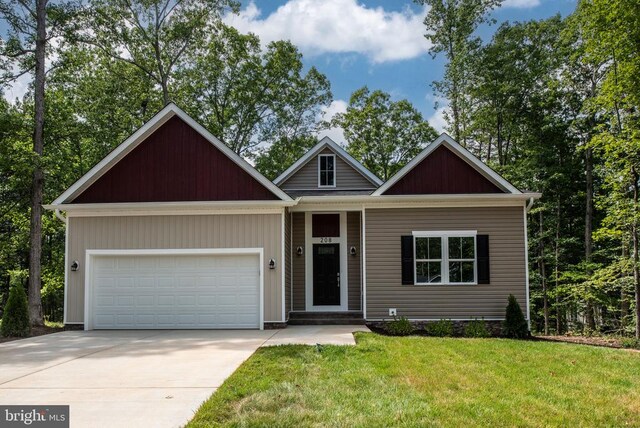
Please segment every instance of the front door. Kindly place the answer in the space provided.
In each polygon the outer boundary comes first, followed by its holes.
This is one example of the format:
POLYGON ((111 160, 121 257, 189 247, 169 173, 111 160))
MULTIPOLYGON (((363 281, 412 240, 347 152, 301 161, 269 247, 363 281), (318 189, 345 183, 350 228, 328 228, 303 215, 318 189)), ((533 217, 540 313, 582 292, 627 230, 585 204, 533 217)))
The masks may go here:
POLYGON ((340 269, 339 244, 313 244, 313 306, 336 306, 340 305, 340 269))

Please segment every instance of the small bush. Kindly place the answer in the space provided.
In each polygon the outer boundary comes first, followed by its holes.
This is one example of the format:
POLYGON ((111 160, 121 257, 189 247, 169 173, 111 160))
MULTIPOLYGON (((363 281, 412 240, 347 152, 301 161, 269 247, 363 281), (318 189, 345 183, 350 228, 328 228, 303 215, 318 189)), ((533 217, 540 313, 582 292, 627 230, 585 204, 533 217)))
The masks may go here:
POLYGON ((473 319, 467 323, 465 327, 464 332, 465 337, 474 338, 483 338, 490 337, 490 334, 483 319, 479 320, 477 319, 473 319))
POLYGON ((623 348, 640 349, 640 340, 634 338, 626 337, 625 337, 620 340, 621 345, 623 348))
POLYGON ((511 338, 525 338, 529 337, 529 332, 527 322, 521 309, 514 295, 509 295, 505 318, 503 325, 503 336, 511 338))
POLYGON ((409 320, 405 317, 395 318, 395 316, 393 321, 390 321, 385 324, 385 331, 389 334, 395 336, 406 336, 411 334, 414 330, 412 325, 409 320))
POLYGON ((438 337, 449 337, 453 336, 454 327, 452 321, 447 319, 443 319, 438 321, 427 324, 425 328, 428 335, 438 337))
POLYGON ((30 335, 30 326, 27 296, 22 281, 23 276, 16 273, 12 273, 11 278, 11 286, 8 299, 4 309, 2 321, 0 328, 0 335, 7 337, 26 337, 30 335))

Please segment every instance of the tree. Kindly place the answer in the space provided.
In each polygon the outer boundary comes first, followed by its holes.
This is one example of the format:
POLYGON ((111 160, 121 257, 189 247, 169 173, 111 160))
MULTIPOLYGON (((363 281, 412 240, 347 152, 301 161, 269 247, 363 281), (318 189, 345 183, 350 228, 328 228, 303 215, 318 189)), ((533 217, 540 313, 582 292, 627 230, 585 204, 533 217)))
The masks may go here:
POLYGON ((640 15, 640 3, 628 0, 582 0, 578 6, 577 15, 585 47, 585 59, 595 65, 606 64, 605 73, 595 101, 598 111, 606 120, 599 128, 599 132, 592 137, 590 145, 603 156, 605 185, 608 191, 600 200, 604 202, 606 215, 601 233, 620 237, 623 241, 630 242, 635 302, 635 336, 640 339, 640 267, 639 262, 640 240, 638 227, 640 218, 640 81, 637 77, 640 73, 640 27, 637 20, 640 15))
POLYGON ((443 80, 433 82, 434 89, 449 101, 451 129, 455 140, 465 145, 466 141, 464 130, 468 105, 465 96, 470 87, 471 74, 470 69, 474 55, 481 43, 480 38, 472 36, 480 24, 490 22, 487 16, 488 12, 500 5, 502 0, 415 0, 420 4, 428 6, 428 11, 424 21, 427 30, 425 37, 431 43, 430 52, 433 56, 441 53, 445 55, 447 62, 443 80))
POLYGON ((317 143, 317 138, 309 134, 297 137, 289 138, 283 138, 274 142, 266 149, 260 150, 255 161, 255 168, 270 180, 274 180, 291 165, 300 158, 317 143))
POLYGON ((366 86, 352 93, 346 112, 338 114, 334 117, 333 124, 344 129, 344 134, 347 141, 347 151, 357 159, 372 172, 384 180, 388 179, 403 166, 420 152, 426 144, 436 138, 437 133, 423 118, 413 105, 406 100, 392 101, 389 94, 379 90, 371 92, 366 86))
POLYGON ((132 64, 139 69, 161 88, 164 106, 171 101, 170 87, 174 73, 185 56, 203 42, 211 29, 211 24, 219 19, 222 12, 228 8, 234 11, 239 7, 237 1, 229 0, 92 0, 87 14, 88 26, 82 38, 85 42, 97 47, 112 58, 132 64))
POLYGON ((28 307, 27 298, 22 281, 24 277, 23 272, 12 272, 12 284, 2 318, 2 322, 0 332, 2 336, 27 337, 30 333, 29 311, 28 307))
POLYGON ((18 0, 2 0, 0 4, 0 17, 8 24, 8 39, 3 47, 2 56, 9 64, 3 80, 10 81, 29 73, 33 73, 33 159, 31 197, 29 273, 29 306, 31 322, 35 325, 43 325, 41 301, 41 264, 42 242, 42 211, 44 180, 44 173, 42 165, 45 140, 44 118, 45 114, 45 87, 47 50, 53 38, 60 38, 67 32, 77 9, 75 4, 69 3, 52 4, 47 0, 22 1, 18 0), (13 75, 14 69, 19 70, 13 75))
POLYGON ((251 155, 257 144, 266 145, 276 142, 294 141, 301 137, 315 134, 322 127, 318 120, 322 107, 330 104, 332 97, 328 79, 313 67, 305 74, 303 70, 302 56, 295 46, 289 42, 280 41, 270 43, 263 52, 258 37, 252 34, 244 35, 230 27, 219 25, 202 49, 189 56, 189 64, 179 74, 178 101, 188 112, 239 155, 251 155))

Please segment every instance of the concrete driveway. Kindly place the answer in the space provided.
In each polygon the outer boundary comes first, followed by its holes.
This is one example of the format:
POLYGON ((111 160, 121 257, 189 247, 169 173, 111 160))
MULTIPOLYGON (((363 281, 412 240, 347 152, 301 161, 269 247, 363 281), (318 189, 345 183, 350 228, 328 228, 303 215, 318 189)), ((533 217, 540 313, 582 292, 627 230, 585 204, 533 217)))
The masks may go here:
POLYGON ((351 331, 362 330, 362 326, 292 327, 282 330, 259 331, 255 330, 120 331, 70 331, 0 344, 0 404, 70 405, 70 427, 174 427, 184 425, 204 401, 259 347, 287 343, 321 343, 354 344, 351 331))

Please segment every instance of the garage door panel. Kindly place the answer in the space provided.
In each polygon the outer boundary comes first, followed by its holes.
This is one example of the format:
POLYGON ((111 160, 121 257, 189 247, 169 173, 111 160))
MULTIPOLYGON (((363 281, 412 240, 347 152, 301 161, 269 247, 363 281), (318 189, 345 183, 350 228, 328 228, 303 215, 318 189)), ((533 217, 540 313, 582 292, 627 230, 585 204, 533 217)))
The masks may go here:
POLYGON ((195 328, 259 328, 259 259, 257 255, 125 255, 120 256, 94 256, 92 260, 92 293, 93 297, 92 308, 94 328, 112 329, 195 328))

